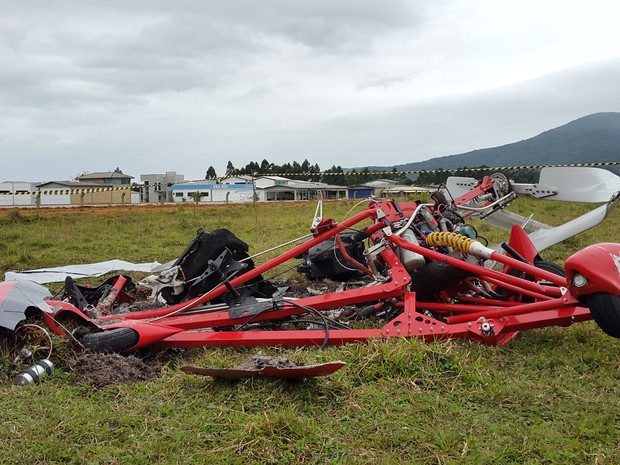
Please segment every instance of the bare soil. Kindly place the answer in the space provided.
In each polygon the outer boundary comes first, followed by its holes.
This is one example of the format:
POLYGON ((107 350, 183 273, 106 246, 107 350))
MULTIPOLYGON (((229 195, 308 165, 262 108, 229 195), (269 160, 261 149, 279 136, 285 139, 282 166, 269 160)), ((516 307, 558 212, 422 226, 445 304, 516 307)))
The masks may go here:
POLYGON ((86 384, 98 388, 121 384, 133 383, 150 379, 158 375, 161 371, 161 366, 156 362, 153 364, 148 364, 141 359, 133 355, 126 356, 114 353, 102 353, 86 352, 78 356, 75 366, 76 381, 80 384, 86 384))
POLYGON ((297 367, 299 365, 287 358, 282 356, 266 356, 259 352, 257 354, 249 356, 249 357, 233 368, 240 370, 260 370, 267 366, 274 366, 280 368, 286 368, 297 367))
MULTIPOLYGON (((124 355, 113 353, 98 353, 87 351, 78 354, 76 358, 70 364, 74 370, 76 383, 89 385, 95 388, 99 388, 148 380, 159 375, 162 367, 161 358, 167 356, 162 354, 151 357, 142 358, 138 355, 124 355)), ((320 293, 333 292, 343 284, 327 280, 307 281, 287 281, 284 285, 288 287, 286 294, 298 297, 320 293)), ((275 366, 281 368, 298 367, 297 363, 285 357, 279 356, 266 356, 259 352, 242 361, 235 369, 250 370, 259 370, 267 366, 275 366)))

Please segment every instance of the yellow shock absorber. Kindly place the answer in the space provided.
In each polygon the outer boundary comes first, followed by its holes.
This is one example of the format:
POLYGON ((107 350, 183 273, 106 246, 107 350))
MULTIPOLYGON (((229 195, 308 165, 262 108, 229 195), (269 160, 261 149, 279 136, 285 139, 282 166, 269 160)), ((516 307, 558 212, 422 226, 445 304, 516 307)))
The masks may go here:
POLYGON ((466 236, 451 232, 434 232, 427 235, 426 241, 429 246, 437 247, 442 246, 451 247, 465 253, 469 253, 471 245, 478 242, 466 236))

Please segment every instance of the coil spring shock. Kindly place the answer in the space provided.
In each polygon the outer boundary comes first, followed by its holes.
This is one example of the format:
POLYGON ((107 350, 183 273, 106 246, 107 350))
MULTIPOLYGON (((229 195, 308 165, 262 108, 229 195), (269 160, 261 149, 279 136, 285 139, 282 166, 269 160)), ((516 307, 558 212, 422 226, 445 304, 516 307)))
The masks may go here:
POLYGON ((476 242, 476 241, 466 236, 452 232, 434 232, 427 235, 426 241, 429 246, 437 247, 442 246, 451 247, 465 253, 469 253, 469 250, 472 244, 476 242))

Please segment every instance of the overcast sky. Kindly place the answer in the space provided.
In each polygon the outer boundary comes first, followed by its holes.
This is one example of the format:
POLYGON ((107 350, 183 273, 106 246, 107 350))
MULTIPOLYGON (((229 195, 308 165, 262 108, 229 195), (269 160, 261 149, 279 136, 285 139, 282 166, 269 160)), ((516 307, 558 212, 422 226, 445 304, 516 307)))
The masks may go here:
POLYGON ((307 159, 321 168, 399 164, 519 141, 594 112, 620 111, 620 4, 617 0, 565 1, 541 0, 363 1, 359 0, 131 1, 28 1, 0 0, 0 180, 68 180, 83 172, 110 171, 118 167, 138 180, 141 174, 175 171, 189 179, 201 179, 211 164, 221 176, 229 159, 237 168, 264 159, 277 164, 307 159))

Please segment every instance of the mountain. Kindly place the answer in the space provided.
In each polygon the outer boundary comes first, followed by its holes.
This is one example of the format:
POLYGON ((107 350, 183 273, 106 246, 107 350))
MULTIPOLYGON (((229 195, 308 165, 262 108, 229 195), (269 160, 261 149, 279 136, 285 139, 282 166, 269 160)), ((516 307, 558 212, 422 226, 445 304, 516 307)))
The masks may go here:
POLYGON ((389 171, 395 168, 400 171, 430 170, 439 168, 452 169, 463 167, 474 167, 484 165, 491 167, 534 165, 546 165, 620 161, 620 112, 607 112, 588 115, 556 128, 544 132, 532 138, 501 146, 476 150, 466 153, 433 158, 422 162, 415 162, 386 167, 382 166, 367 167, 372 171, 389 171))

